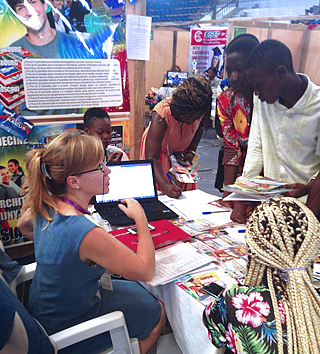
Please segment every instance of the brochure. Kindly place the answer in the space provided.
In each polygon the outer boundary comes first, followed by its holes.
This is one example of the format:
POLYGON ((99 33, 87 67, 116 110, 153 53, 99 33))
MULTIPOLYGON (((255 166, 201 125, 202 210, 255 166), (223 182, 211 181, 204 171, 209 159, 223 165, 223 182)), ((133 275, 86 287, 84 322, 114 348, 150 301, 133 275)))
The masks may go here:
POLYGON ((161 285, 165 284, 174 280, 192 271, 193 270, 211 262, 213 260, 208 256, 200 253, 189 243, 180 242, 170 246, 166 247, 157 251, 155 255, 156 261, 156 270, 154 278, 146 284, 154 286, 161 285))
POLYGON ((277 181, 269 178, 260 176, 257 176, 247 180, 245 180, 242 178, 237 180, 234 184, 228 185, 223 187, 223 191, 232 192, 239 194, 243 194, 248 196, 261 198, 262 197, 266 198, 274 196, 285 193, 290 190, 282 187, 287 183, 277 181))

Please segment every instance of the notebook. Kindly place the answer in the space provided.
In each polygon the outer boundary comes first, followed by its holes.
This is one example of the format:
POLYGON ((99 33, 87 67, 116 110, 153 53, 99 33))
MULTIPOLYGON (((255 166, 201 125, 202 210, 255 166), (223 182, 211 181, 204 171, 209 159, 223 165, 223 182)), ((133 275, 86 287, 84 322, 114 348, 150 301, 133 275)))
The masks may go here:
POLYGON ((108 221, 112 225, 131 225, 135 223, 134 220, 126 216, 118 207, 119 202, 123 199, 128 198, 134 198, 141 204, 146 214, 148 221, 154 221, 164 219, 171 219, 179 217, 171 209, 158 200, 155 177, 153 164, 153 160, 133 160, 129 161, 109 162, 107 166, 111 169, 110 178, 109 193, 95 196, 95 208, 102 218, 108 221))

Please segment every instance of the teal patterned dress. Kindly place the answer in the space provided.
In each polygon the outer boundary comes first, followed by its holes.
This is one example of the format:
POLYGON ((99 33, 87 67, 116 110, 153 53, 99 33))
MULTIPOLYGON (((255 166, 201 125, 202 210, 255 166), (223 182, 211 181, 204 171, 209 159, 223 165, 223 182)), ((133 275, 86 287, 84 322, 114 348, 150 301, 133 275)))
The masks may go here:
MULTIPOLYGON (((224 290, 205 310, 203 316, 203 320, 208 330, 209 338, 216 347, 226 347, 233 353, 260 354, 277 354, 277 333, 275 319, 269 290, 264 286, 252 287, 233 285, 232 287, 224 290)), ((284 353, 287 353, 286 340, 286 318, 284 308, 281 299, 277 296, 278 305, 281 319, 284 344, 284 353)))

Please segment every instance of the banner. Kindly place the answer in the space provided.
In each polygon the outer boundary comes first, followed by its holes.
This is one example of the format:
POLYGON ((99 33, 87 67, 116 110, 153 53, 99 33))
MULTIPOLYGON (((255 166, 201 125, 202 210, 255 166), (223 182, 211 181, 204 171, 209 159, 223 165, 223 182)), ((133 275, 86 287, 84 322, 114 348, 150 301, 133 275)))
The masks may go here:
POLYGON ((218 77, 222 78, 223 74, 225 55, 225 50, 227 42, 227 27, 218 27, 214 26, 212 27, 207 27, 204 29, 199 29, 199 27, 192 27, 190 33, 189 67, 189 73, 203 74, 209 67, 216 67, 218 72, 218 77))
POLYGON ((24 116, 42 116, 81 113, 90 107, 102 107, 111 112, 129 112, 130 108, 124 22, 124 0, 65 0, 64 4, 57 0, 35 0, 31 1, 17 0, 0 0, 0 102, 5 106, 24 116))

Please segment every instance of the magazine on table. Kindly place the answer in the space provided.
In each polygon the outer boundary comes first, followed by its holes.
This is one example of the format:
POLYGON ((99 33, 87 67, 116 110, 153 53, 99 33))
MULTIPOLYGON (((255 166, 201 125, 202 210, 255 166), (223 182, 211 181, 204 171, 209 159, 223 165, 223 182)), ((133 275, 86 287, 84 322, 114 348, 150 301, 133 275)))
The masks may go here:
POLYGON ((206 306, 210 304, 215 298, 217 294, 211 294, 206 291, 206 287, 212 284, 215 284, 222 288, 222 289, 229 285, 238 283, 234 278, 233 278, 226 272, 222 269, 215 265, 211 265, 204 267, 194 272, 192 272, 180 278, 175 280, 174 283, 193 297, 206 306))

